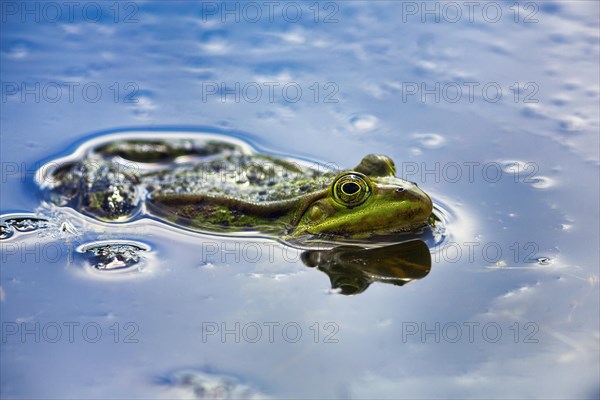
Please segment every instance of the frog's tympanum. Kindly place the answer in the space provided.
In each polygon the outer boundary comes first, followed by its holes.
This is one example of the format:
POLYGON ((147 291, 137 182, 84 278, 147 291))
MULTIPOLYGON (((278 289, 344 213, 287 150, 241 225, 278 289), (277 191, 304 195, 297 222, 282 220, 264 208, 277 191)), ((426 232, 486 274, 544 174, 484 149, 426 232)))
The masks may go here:
POLYGON ((50 195, 50 201, 60 205, 67 205, 99 219, 111 221, 124 221, 140 215, 147 215, 190 229, 208 232, 243 232, 264 234, 285 240, 316 236, 337 239, 359 239, 375 235, 414 231, 425 226, 432 211, 432 201, 417 185, 397 177, 393 161, 385 155, 366 155, 355 168, 340 171, 312 165, 305 161, 259 153, 242 141, 218 135, 161 137, 112 138, 106 137, 79 151, 78 158, 69 157, 42 168, 37 177, 38 182, 50 195))
POLYGON ((342 294, 351 295, 363 292, 375 281, 401 286, 411 281, 425 277, 431 269, 431 255, 428 247, 422 240, 412 240, 410 241, 377 248, 365 249, 359 246, 351 245, 338 246, 330 250, 309 250, 302 253, 301 258, 308 267, 315 267, 327 274, 330 279, 332 289, 336 289, 342 294))

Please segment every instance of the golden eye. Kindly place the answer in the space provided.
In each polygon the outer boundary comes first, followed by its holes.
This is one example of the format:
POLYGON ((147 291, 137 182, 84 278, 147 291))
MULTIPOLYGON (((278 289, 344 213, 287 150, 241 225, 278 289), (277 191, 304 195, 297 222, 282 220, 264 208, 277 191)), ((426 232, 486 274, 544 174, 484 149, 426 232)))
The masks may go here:
POLYGON ((348 173, 338 177, 333 185, 333 195, 335 201, 349 208, 355 207, 361 204, 370 196, 371 192, 370 183, 366 177, 361 174, 355 173, 348 173))

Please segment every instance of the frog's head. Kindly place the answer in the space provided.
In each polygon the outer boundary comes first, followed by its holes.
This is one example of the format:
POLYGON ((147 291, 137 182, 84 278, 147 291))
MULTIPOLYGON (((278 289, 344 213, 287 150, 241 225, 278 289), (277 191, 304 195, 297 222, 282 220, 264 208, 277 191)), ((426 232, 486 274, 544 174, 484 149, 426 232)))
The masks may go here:
POLYGON ((415 184, 396 177, 394 163, 389 157, 381 155, 368 155, 352 170, 338 174, 330 185, 325 196, 311 203, 301 216, 293 236, 297 236, 308 233, 313 234, 329 234, 353 237, 363 237, 371 235, 412 230, 423 225, 432 212, 432 202, 428 195, 415 184))

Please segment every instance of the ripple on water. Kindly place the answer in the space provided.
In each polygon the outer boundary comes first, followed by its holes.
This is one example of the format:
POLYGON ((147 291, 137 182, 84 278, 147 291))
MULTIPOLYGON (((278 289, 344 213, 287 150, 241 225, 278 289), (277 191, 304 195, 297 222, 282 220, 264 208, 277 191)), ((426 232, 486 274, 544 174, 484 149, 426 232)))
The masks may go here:
POLYGON ((438 247, 445 243, 450 236, 450 226, 456 218, 456 214, 445 204, 435 200, 433 209, 432 218, 434 218, 432 230, 432 241, 428 242, 429 248, 438 247))
POLYGON ((539 177, 532 178, 530 183, 532 187, 536 188, 537 189, 546 189, 551 187, 555 185, 555 181, 547 177, 541 176, 537 176, 539 177))
POLYGON ((443 146, 446 140, 443 136, 433 133, 416 133, 412 135, 412 136, 417 142, 421 147, 430 149, 439 148, 443 146))
POLYGON ((351 117, 349 121, 352 127, 357 131, 361 132, 365 132, 373 130, 378 126, 379 120, 375 116, 368 114, 358 114, 360 115, 355 115, 351 117))
POLYGON ((518 160, 500 160, 499 162, 502 167, 503 172, 507 173, 508 175, 513 176, 520 182, 527 184, 536 189, 548 189, 556 184, 555 180, 545 176, 536 175, 537 169, 538 168, 535 164, 518 160))

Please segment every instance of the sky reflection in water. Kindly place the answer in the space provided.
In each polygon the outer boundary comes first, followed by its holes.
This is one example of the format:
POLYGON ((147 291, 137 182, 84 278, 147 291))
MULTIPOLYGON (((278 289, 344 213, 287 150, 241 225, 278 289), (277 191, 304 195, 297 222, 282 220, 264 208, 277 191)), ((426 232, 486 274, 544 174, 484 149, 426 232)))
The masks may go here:
POLYGON ((0 307, 2 311, 1 394, 6 397, 115 397, 232 396, 397 398, 472 397, 597 398, 599 369, 598 248, 599 85, 598 2, 573 1, 538 3, 491 3, 484 18, 480 5, 470 21, 466 5, 456 23, 454 11, 439 5, 440 23, 423 13, 421 2, 348 2, 294 3, 303 13, 296 23, 277 11, 270 21, 265 4, 258 22, 223 15, 224 5, 177 2, 98 3, 103 14, 95 23, 94 6, 76 8, 71 22, 65 4, 58 22, 40 2, 39 14, 22 14, 23 2, 3 2, 1 32, 2 109, 1 114, 2 214, 33 212, 41 202, 32 175, 45 162, 70 152, 92 135, 128 127, 232 131, 258 144, 261 148, 343 167, 353 166, 367 153, 384 153, 396 161, 399 176, 417 183, 451 212, 446 243, 432 249, 430 273, 401 287, 376 282, 358 296, 341 296, 332 291, 328 277, 305 266, 300 255, 270 241, 195 235, 150 220, 139 221, 115 229, 68 211, 48 216, 71 225, 79 241, 130 240, 149 245, 146 267, 124 274, 103 275, 82 267, 72 234, 56 231, 44 236, 24 232, 2 243, 0 307), (39 331, 39 344, 33 332, 21 339, 22 327, 39 331), (63 335, 51 344, 57 324, 63 335), (103 336, 94 342, 98 326, 103 336))

